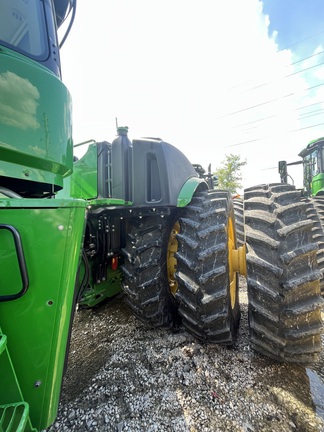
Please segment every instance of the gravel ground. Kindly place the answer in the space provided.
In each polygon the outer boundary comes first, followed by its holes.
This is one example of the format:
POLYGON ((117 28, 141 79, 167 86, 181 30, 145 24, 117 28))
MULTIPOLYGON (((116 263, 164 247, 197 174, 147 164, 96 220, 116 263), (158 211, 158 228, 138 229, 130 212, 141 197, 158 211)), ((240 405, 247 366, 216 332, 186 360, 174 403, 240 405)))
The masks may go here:
POLYGON ((311 392, 310 371, 302 367, 276 363, 258 355, 250 350, 248 339, 247 300, 245 284, 241 281, 240 298, 242 313, 239 335, 235 346, 231 348, 201 344, 182 329, 175 332, 165 329, 150 329, 135 318, 124 303, 121 295, 95 310, 82 310, 76 313, 67 373, 64 382, 60 407, 56 421, 47 431, 66 431, 149 432, 154 431, 205 432, 228 431, 234 432, 279 431, 324 431, 324 419, 316 412, 311 392))

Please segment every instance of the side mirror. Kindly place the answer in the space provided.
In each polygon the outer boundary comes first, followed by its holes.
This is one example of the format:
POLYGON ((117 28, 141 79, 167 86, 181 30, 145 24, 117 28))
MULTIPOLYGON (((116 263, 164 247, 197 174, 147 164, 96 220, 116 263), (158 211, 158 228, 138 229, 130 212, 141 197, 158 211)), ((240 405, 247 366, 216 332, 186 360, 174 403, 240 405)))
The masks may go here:
POLYGON ((280 177, 281 183, 287 183, 288 172, 287 169, 287 162, 285 161, 279 161, 278 166, 278 171, 280 175, 280 177))

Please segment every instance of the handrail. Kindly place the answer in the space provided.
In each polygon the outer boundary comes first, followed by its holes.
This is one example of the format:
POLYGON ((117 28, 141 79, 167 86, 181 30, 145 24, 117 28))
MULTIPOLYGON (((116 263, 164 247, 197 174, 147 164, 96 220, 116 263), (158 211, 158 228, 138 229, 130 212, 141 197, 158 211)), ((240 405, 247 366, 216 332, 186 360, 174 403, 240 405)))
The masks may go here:
POLYGON ((29 280, 26 263, 21 239, 20 235, 17 229, 10 225, 4 224, 0 224, 0 229, 4 229, 10 231, 13 237, 16 250, 19 267, 22 283, 22 288, 19 292, 15 294, 3 295, 0 296, 0 302, 10 301, 15 300, 23 296, 27 292, 29 285, 29 280))

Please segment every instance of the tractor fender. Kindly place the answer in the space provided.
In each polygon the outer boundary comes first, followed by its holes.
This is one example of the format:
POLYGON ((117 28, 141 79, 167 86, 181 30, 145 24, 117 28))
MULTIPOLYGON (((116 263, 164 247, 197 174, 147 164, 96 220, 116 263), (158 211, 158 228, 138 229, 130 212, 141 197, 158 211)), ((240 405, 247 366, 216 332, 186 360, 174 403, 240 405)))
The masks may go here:
POLYGON ((184 207, 188 205, 190 203, 195 192, 198 188, 201 190, 208 189, 208 187, 206 183, 203 179, 195 177, 192 177, 184 183, 184 184, 180 191, 177 202, 177 207, 184 207))
POLYGON ((113 198, 116 189, 114 185, 118 185, 121 181, 120 177, 124 175, 128 162, 129 194, 129 200, 133 202, 133 207, 164 207, 177 206, 179 201, 179 197, 188 198, 184 205, 191 201, 193 193, 198 185, 203 182, 207 185, 203 180, 199 179, 197 173, 191 163, 181 151, 170 144, 159 139, 145 138, 132 140, 132 146, 128 150, 129 156, 124 158, 125 164, 120 170, 115 170, 113 174, 113 198), (192 186, 186 186, 187 183, 192 186))

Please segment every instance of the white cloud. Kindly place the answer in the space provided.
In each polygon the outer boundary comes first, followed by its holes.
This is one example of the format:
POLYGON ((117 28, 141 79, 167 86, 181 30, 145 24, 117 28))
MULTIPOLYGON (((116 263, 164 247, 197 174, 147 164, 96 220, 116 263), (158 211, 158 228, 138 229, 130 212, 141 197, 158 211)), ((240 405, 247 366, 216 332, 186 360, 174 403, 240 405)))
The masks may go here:
POLYGON ((28 129, 39 129, 39 124, 36 115, 38 105, 39 93, 36 87, 30 83, 30 81, 17 75, 12 72, 8 71, 0 74, 0 92, 1 96, 0 105, 0 122, 4 124, 25 130, 28 129))
POLYGON ((63 78, 72 93, 74 110, 74 132, 76 141, 83 141, 89 138, 112 140, 115 135, 115 116, 120 124, 130 126, 130 138, 141 136, 159 136, 177 147, 187 155, 191 161, 206 166, 212 162, 212 169, 219 165, 225 154, 236 153, 247 159, 248 164, 244 172, 245 187, 259 182, 280 181, 275 168, 279 159, 296 160, 299 152, 308 140, 317 137, 316 128, 297 133, 292 131, 299 128, 300 104, 305 102, 307 93, 303 92, 309 85, 301 75, 282 78, 292 72, 292 53, 287 50, 278 53, 274 34, 268 38, 269 18, 262 13, 262 3, 257 0, 203 0, 163 0, 123 0, 94 0, 90 2, 79 2, 75 25, 62 51, 63 78), (243 145, 232 145, 248 141, 243 145))

